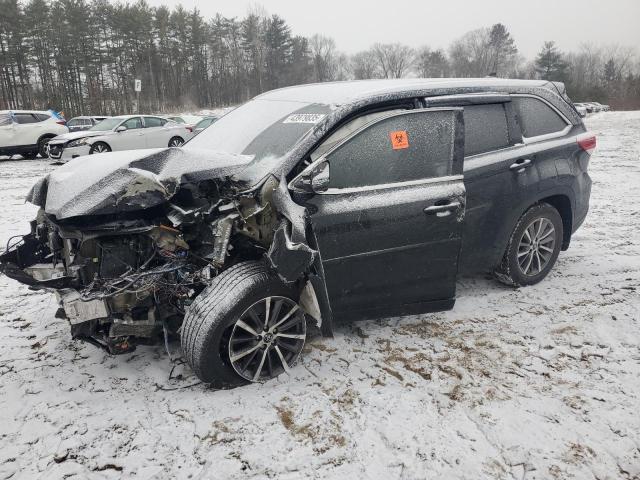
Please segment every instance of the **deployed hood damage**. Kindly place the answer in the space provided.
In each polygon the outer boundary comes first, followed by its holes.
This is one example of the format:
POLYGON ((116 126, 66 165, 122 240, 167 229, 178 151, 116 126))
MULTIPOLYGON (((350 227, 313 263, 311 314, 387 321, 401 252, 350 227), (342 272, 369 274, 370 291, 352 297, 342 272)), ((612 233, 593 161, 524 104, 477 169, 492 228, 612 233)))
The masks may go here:
POLYGON ((238 262, 263 258, 284 282, 299 286, 301 305, 326 333, 330 333, 330 318, 319 255, 313 239, 306 209, 292 201, 284 176, 279 178, 267 172, 261 181, 254 177, 248 184, 234 177, 253 159, 249 156, 176 149, 161 149, 107 154, 80 158, 61 167, 39 181, 28 194, 27 200, 41 207, 30 231, 0 257, 0 272, 32 287, 55 289, 61 303, 60 315, 68 319, 75 337, 84 339, 117 353, 131 350, 139 340, 178 331, 185 310, 193 299, 222 271, 238 262))
POLYGON ((191 150, 188 154, 181 148, 160 149, 119 152, 97 156, 86 156, 67 163, 39 181, 26 196, 28 201, 44 208, 46 214, 60 220, 80 216, 113 214, 153 207, 165 202, 175 195, 182 184, 195 184, 208 180, 225 181, 253 159, 249 156, 195 151, 191 150))

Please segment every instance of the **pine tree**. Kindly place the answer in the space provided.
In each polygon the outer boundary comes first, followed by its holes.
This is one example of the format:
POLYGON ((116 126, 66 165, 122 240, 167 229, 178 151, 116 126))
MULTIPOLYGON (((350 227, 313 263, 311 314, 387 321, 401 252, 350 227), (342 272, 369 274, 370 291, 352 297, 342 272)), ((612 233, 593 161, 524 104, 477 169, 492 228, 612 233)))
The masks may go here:
POLYGON ((546 80, 559 81, 564 81, 565 77, 565 71, 567 67, 567 63, 564 61, 562 53, 557 48, 554 41, 546 41, 544 44, 535 61, 535 68, 539 78, 546 80))

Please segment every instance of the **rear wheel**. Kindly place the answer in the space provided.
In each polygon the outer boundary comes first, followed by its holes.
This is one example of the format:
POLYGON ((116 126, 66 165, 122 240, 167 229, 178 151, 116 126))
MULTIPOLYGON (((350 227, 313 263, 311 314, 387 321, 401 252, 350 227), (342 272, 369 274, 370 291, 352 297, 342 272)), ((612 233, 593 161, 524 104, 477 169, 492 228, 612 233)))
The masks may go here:
POLYGON ((52 137, 44 137, 38 140, 38 151, 37 153, 43 158, 47 158, 48 156, 47 150, 47 146, 52 137))
POLYGON ((244 262, 233 266, 219 275, 194 301, 187 312, 183 323, 181 335, 182 350, 186 360, 200 379, 218 386, 235 386, 250 382, 265 381, 290 370, 297 360, 304 345, 306 334, 306 319, 298 303, 299 293, 294 286, 285 284, 261 262, 244 262))
POLYGON ((505 284, 516 286, 534 285, 544 279, 552 269, 557 259, 562 245, 563 235, 563 224, 561 216, 555 208, 548 204, 542 203, 532 207, 523 214, 513 232, 501 263, 495 272, 498 279, 505 284))
POLYGON ((168 144, 169 147, 179 147, 183 145, 184 143, 184 139, 180 137, 176 136, 171 138, 168 144))
POLYGON ((90 149, 89 154, 97 154, 102 153, 111 152, 111 148, 106 143, 102 142, 97 142, 92 145, 90 149))

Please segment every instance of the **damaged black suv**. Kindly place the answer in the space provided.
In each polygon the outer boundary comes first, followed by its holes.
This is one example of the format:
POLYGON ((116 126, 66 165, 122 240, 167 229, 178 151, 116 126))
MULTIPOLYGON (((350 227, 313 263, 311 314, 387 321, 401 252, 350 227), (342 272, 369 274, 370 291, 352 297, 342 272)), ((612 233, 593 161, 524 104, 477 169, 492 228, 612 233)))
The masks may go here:
POLYGON ((85 339, 114 353, 130 351, 138 343, 179 333, 185 359, 203 381, 229 385, 269 379, 289 370, 301 353, 309 325, 331 336, 333 320, 383 317, 452 309, 458 273, 488 271, 514 286, 535 284, 545 277, 587 214, 591 183, 586 167, 595 143, 560 84, 541 81, 417 79, 329 83, 286 88, 266 93, 233 110, 181 148, 121 152, 78 158, 37 182, 27 199, 41 208, 28 234, 15 241, 0 258, 2 273, 34 288, 55 290, 74 337, 85 339))

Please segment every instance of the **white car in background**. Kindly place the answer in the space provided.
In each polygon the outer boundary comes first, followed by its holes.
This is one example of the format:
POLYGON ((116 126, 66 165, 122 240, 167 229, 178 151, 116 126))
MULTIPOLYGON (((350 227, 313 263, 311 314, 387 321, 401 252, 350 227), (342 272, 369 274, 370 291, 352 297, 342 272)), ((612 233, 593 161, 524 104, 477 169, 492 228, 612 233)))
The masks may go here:
POLYGON ((64 162, 80 156, 106 152, 150 148, 173 147, 181 146, 192 134, 185 126, 161 117, 148 115, 128 115, 108 118, 85 131, 63 134, 49 141, 48 151, 49 157, 60 162, 64 162))
POLYGON ((587 109, 585 105, 581 103, 574 103, 574 107, 575 107, 577 112, 579 113, 580 117, 586 117, 587 113, 587 109))
POLYGON ((10 156, 19 154, 26 158, 34 159, 39 153, 42 157, 46 157, 46 146, 48 141, 57 136, 68 132, 65 120, 51 111, 19 110, 0 110, 0 155, 6 155, 10 156))

